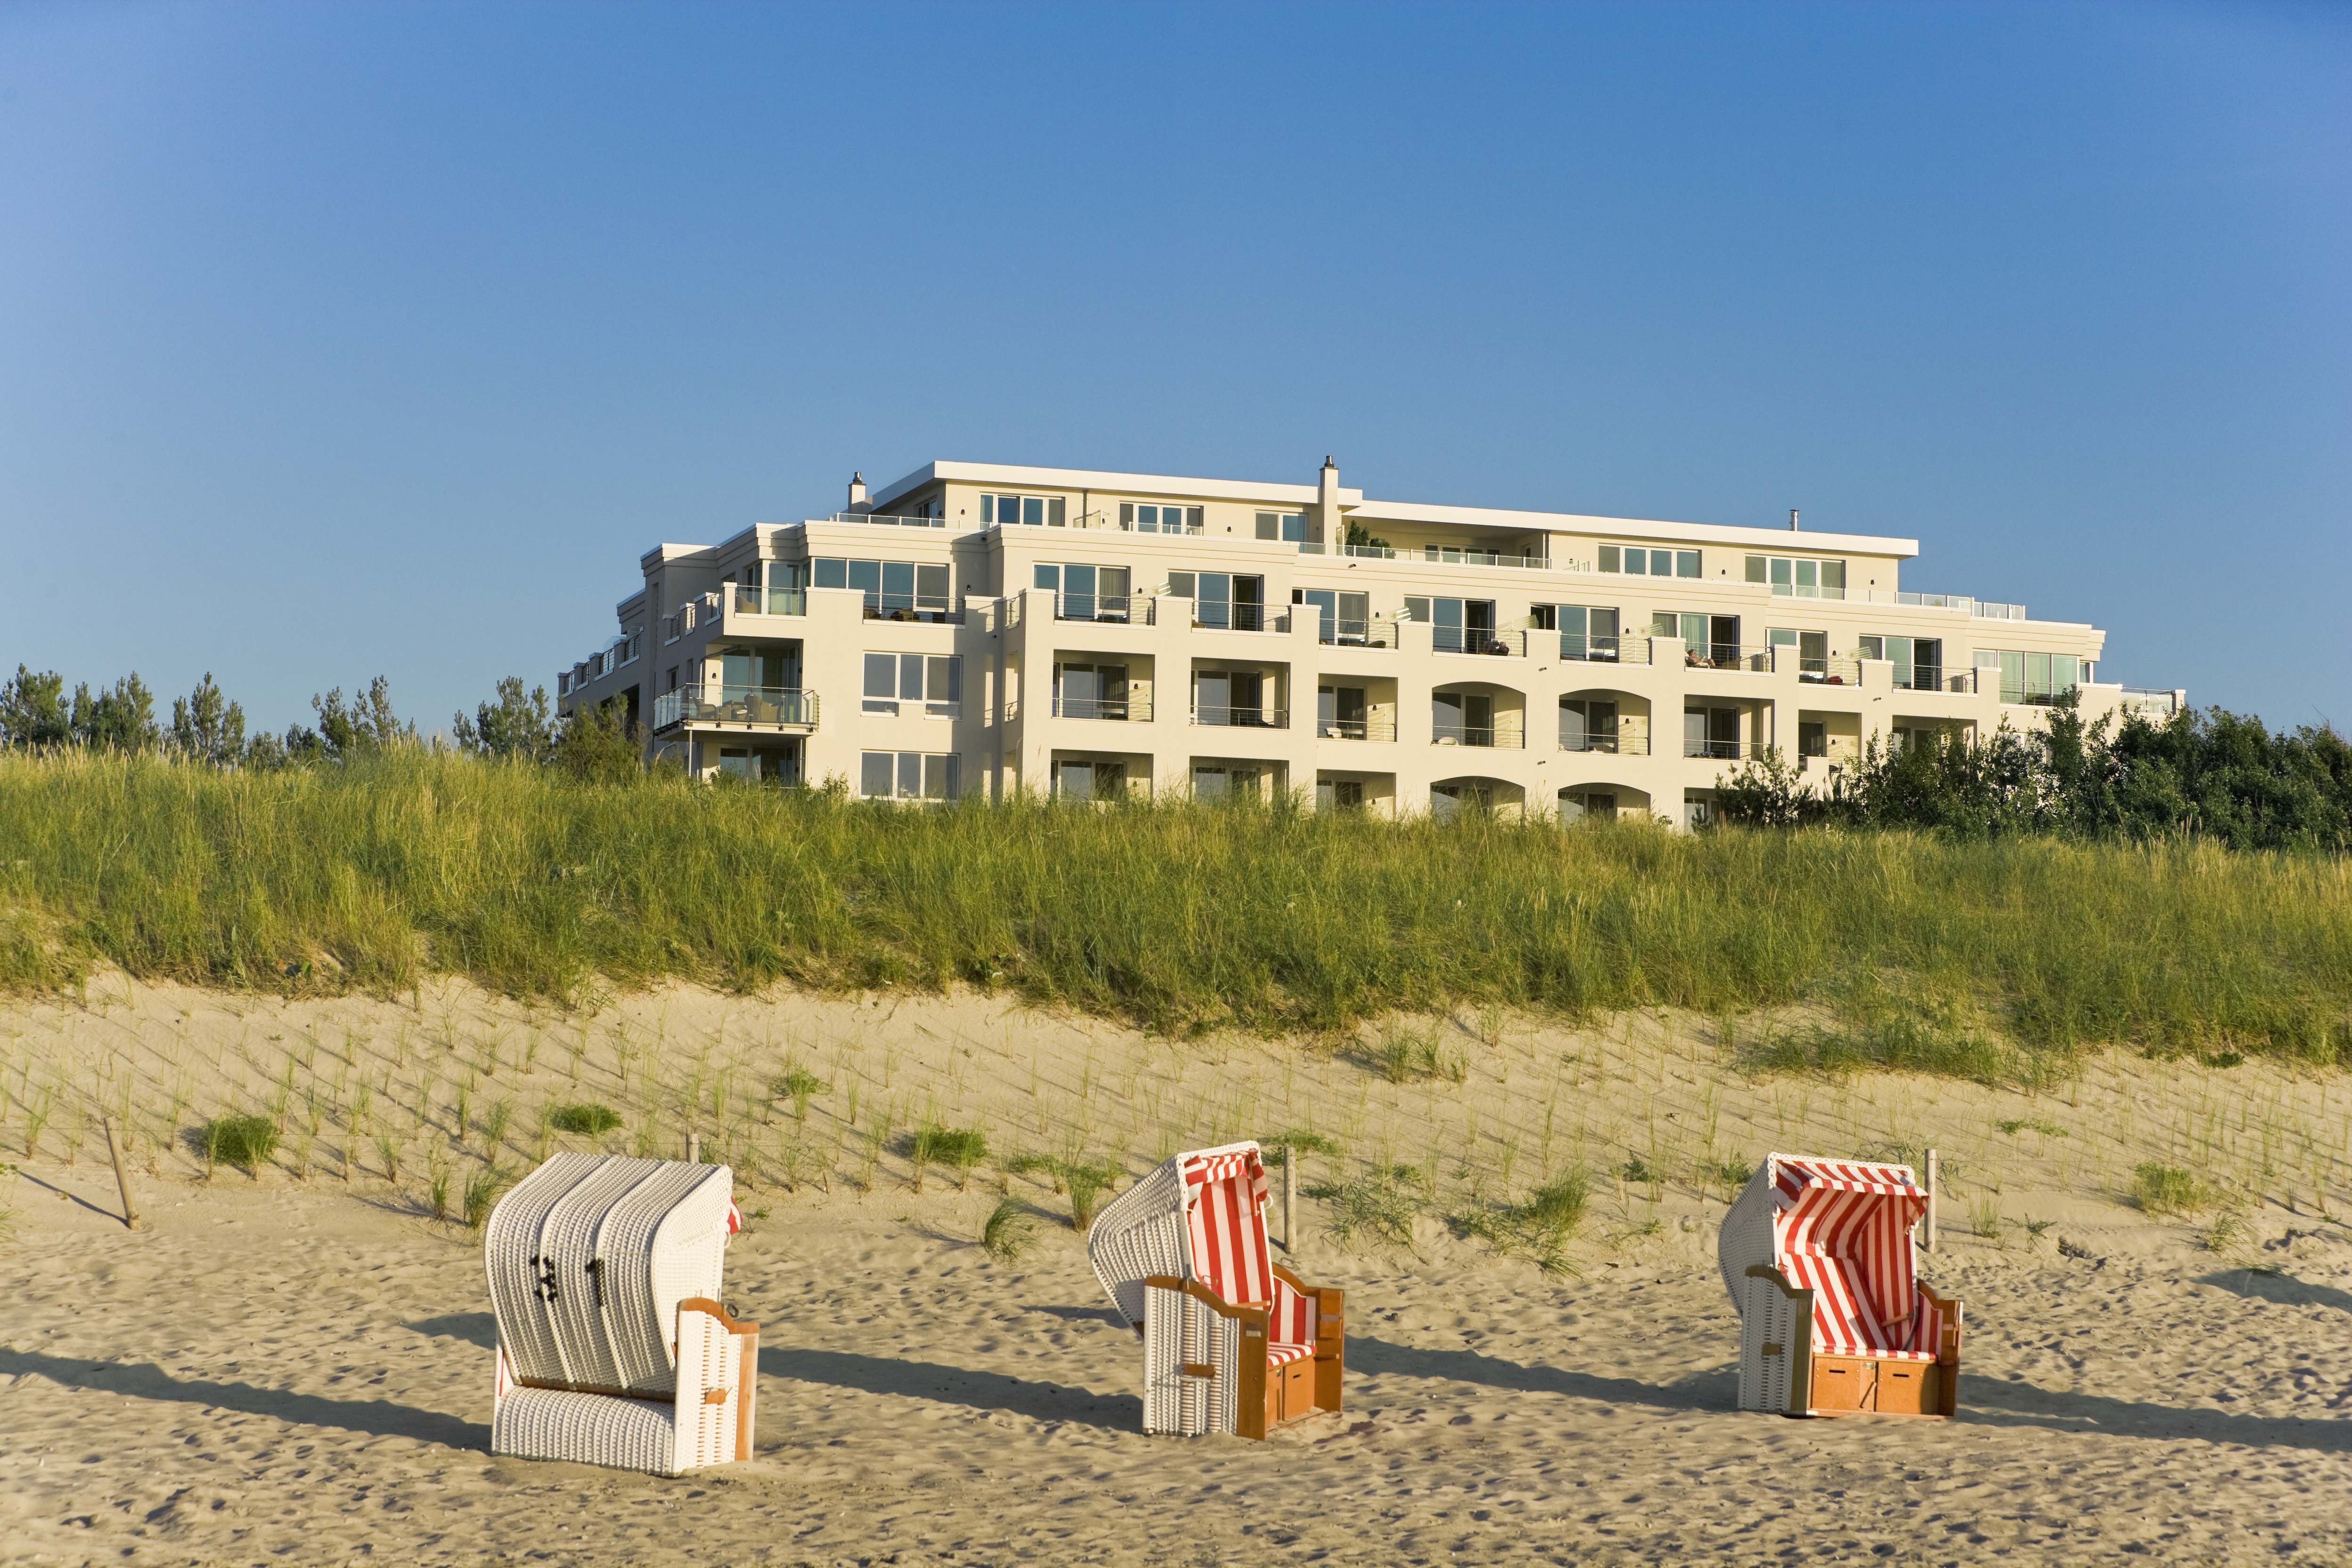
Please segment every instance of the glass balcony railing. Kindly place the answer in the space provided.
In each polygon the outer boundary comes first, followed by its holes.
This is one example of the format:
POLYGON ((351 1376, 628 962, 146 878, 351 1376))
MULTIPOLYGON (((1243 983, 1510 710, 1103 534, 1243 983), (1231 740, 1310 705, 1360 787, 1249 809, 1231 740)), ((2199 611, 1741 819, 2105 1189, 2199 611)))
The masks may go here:
POLYGON ((682 726, 698 726, 753 729, 809 730, 818 725, 818 700, 815 692, 800 689, 722 685, 691 685, 654 698, 653 726, 656 731, 682 726))
POLYGON ((1264 729, 1287 729, 1287 710, 1256 706, 1196 706, 1192 711, 1192 722, 1198 726, 1264 729))

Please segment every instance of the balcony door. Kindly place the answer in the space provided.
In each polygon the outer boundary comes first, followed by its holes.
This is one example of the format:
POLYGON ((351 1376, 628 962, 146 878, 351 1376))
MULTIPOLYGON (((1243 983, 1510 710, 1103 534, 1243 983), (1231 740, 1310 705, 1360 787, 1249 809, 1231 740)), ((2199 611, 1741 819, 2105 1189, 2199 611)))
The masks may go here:
POLYGON ((1129 707, 1128 667, 1122 664, 1067 663, 1056 665, 1056 712, 1063 717, 1087 719, 1126 720, 1129 707))
POLYGON ((1196 674, 1194 700, 1196 722, 1206 725, 1258 727, 1265 723, 1263 675, 1254 671, 1201 671, 1196 674))
POLYGON ((1616 751, 1619 710, 1613 700, 1564 698, 1559 700, 1559 746, 1564 752, 1616 751))
POLYGON ((1367 593, 1309 589, 1295 592, 1295 602, 1315 608, 1319 616, 1318 641, 1328 645, 1363 646, 1370 640, 1369 596, 1367 593))
POLYGON ((1368 704, 1366 689, 1359 687, 1323 686, 1318 689, 1318 735, 1323 738, 1340 739, 1365 739, 1367 732, 1368 704))
POLYGON ((1740 747, 1740 711, 1736 708, 1686 708, 1685 717, 1685 756, 1737 759, 1740 747))
POLYGON ((1492 745, 1494 737, 1492 696, 1483 693, 1457 691, 1439 691, 1433 694, 1433 741, 1437 743, 1492 745))

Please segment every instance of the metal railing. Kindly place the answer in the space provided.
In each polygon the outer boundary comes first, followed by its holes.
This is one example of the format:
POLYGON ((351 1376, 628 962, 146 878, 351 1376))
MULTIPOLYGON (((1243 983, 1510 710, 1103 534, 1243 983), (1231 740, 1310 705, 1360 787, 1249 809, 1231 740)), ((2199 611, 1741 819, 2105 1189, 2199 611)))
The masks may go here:
MULTIPOLYGON (((1947 609, 1965 613, 1976 618, 2021 621, 2028 619, 2025 605, 1979 600, 1969 595, 1929 594, 1868 588, 1850 588, 1842 590, 1821 589, 1816 595, 1796 595, 1843 599, 1849 602, 1947 609)), ((1775 585, 1776 595, 1781 591, 1775 585)))
MULTIPOLYGON (((1396 623, 1381 619, 1332 618, 1322 620, 1318 633, 1318 641, 1325 646, 1355 647, 1394 648, 1397 645, 1396 623)), ((1299 613, 1307 613, 1314 606, 1293 606, 1299 613)))
POLYGON ((721 685, 695 685, 656 696, 653 708, 653 727, 656 731, 684 725, 738 726, 749 729, 814 729, 818 721, 818 697, 814 691, 799 689, 721 685))
POLYGON ((1453 724, 1439 722, 1433 726, 1433 744, 1455 745, 1505 749, 1524 749, 1524 730, 1517 719, 1498 719, 1487 724, 1453 724))
POLYGON ((1111 721, 1150 722, 1152 716, 1151 698, 1146 693, 1108 698, 1070 698, 1056 692, 1053 700, 1053 716, 1063 718, 1111 721))
POLYGON ((1752 646, 1724 643, 1686 645, 1682 661, 1686 668, 1769 673, 1772 668, 1772 654, 1769 646, 1752 646))
POLYGON ((1250 706, 1235 707, 1195 706, 1191 720, 1195 726, 1264 729, 1287 729, 1288 713, 1286 709, 1250 706))
POLYGON ((1291 628, 1287 606, 1271 606, 1255 604, 1192 600, 1192 626, 1196 629, 1206 629, 1286 633, 1291 628))
POLYGON ((1722 760, 1738 760, 1761 756, 1769 749, 1769 742, 1721 740, 1701 740, 1685 737, 1683 743, 1683 755, 1686 758, 1707 758, 1722 760))
POLYGON ((1525 658, 1528 650, 1528 632, 1523 628, 1486 629, 1433 625, 1433 646, 1435 652, 1483 656, 1525 658))
POLYGON ((1972 668, 1952 670, 1941 666, 1915 666, 1907 671, 1900 666, 1895 668, 1892 683, 1895 689, 1972 694, 1978 690, 1976 670, 1972 668))
POLYGON ((1396 739, 1396 724, 1393 715, 1369 714, 1361 719, 1330 719, 1318 721, 1317 738, 1329 740, 1391 742, 1396 739))
POLYGON ((1058 592, 1055 595, 1055 618, 1063 621, 1141 625, 1155 624, 1155 597, 1149 595, 1101 595, 1058 592))
POLYGON ((807 595, 804 589, 738 584, 732 585, 731 606, 735 613, 804 616, 807 613, 807 595))
POLYGON ((2125 687, 2120 689, 2120 705, 2127 711, 2145 717, 2168 718, 2180 711, 2185 704, 2185 692, 2178 689, 2149 689, 2125 687))
POLYGON ((1559 750, 1571 752, 1595 752, 1618 755, 1649 755, 1649 736, 1643 732, 1615 731, 1578 733, 1563 730, 1559 737, 1559 750))
MULTIPOLYGON (((840 512, 812 521, 944 530, 950 526, 950 520, 943 517, 921 517, 864 512, 840 512)), ((968 525, 968 530, 976 531, 979 525, 968 525)))
POLYGON ((1643 638, 1562 632, 1558 634, 1559 640, 1559 658, 1569 661, 1612 663, 1647 663, 1649 655, 1648 640, 1643 638))
MULTIPOLYGON (((1310 541, 1297 543, 1297 552, 1307 554, 1326 554, 1363 559, 1401 560, 1433 563, 1497 566, 1530 570, 1554 569, 1556 563, 1546 557, 1432 544, 1417 547, 1395 547, 1345 544, 1330 545, 1310 541)), ((1571 563, 1560 569, 1581 570, 1571 563)))
POLYGON ((1842 658, 1799 658, 1798 662, 1799 680, 1808 683, 1849 686, 1858 686, 1861 682, 1861 662, 1856 659, 1842 658))

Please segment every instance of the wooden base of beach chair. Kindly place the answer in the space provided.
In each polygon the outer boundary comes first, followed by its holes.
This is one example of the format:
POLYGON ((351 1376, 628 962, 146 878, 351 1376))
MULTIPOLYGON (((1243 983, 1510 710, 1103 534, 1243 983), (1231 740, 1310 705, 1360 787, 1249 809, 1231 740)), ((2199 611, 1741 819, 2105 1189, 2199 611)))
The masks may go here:
POLYGON ((1749 1294, 1744 1316, 1739 1402, 1742 1409, 1770 1411, 1793 1416, 1883 1415, 1947 1420, 1956 1415, 1961 1335, 1961 1303, 1917 1287, 1940 1311, 1943 1329, 1935 1361, 1819 1352, 1812 1349, 1813 1291, 1795 1289, 1781 1271, 1767 1264, 1747 1268, 1749 1294))
POLYGON ((1223 1432, 1260 1441, 1281 1426, 1340 1408, 1344 1364, 1344 1291, 1308 1286, 1277 1265, 1275 1273, 1316 1305, 1313 1353, 1276 1364, 1270 1352, 1269 1310, 1265 1305, 1228 1303, 1202 1285, 1171 1276, 1151 1276, 1145 1280, 1146 1432, 1194 1436, 1223 1432))

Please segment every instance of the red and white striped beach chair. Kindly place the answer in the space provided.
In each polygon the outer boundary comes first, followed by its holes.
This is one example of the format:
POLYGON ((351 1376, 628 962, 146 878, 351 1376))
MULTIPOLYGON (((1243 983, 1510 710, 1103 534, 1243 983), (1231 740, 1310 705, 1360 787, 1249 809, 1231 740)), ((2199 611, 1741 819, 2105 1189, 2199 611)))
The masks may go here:
POLYGON ((718 1300, 727 1241, 741 1228, 728 1167, 565 1152, 550 1159, 501 1199, 485 1224, 485 1258, 498 1334, 491 1447, 496 1455, 588 1463, 670 1475, 751 1457, 760 1325, 733 1320, 718 1300))
POLYGON ((1928 1201, 1906 1166, 1770 1154, 1730 1209, 1720 1229, 1718 1253, 1723 1277, 1742 1316, 1739 1408, 1801 1415, 1877 1414, 1948 1417, 1956 1412, 1961 1331, 1961 1303, 1938 1295, 1916 1279, 1914 1228, 1928 1201))
POLYGON ((1265 1215, 1268 1184, 1257 1144, 1244 1142, 1179 1154, 1103 1209, 1089 1232, 1088 1258, 1113 1303, 1142 1337, 1145 1355, 1144 1426, 1147 1433, 1194 1436, 1223 1432, 1259 1439, 1278 1425, 1340 1408, 1344 1333, 1343 1291, 1309 1286, 1271 1260, 1265 1215))

